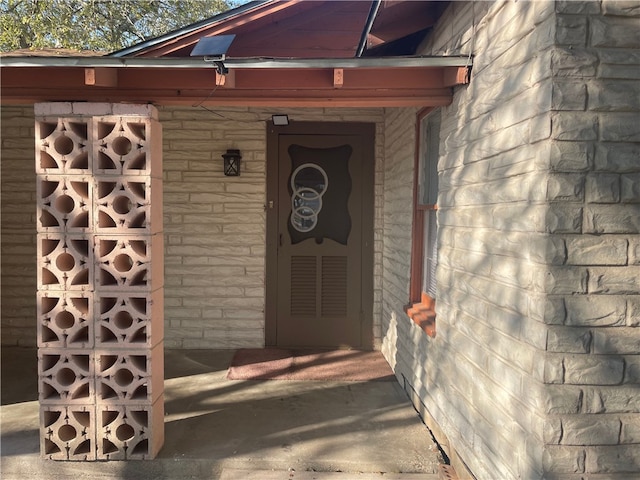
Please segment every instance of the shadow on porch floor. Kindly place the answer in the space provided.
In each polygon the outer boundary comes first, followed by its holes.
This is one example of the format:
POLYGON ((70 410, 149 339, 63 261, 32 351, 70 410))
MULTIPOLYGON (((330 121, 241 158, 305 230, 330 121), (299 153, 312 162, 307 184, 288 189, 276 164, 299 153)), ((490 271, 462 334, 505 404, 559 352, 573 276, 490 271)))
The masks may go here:
POLYGON ((41 460, 39 454, 37 383, 37 358, 35 349, 2 347, 1 466, 3 479, 33 478, 168 479, 202 478, 228 480, 252 479, 262 471, 261 480, 357 479, 366 480, 374 478, 424 480, 438 479, 440 457, 436 444, 396 382, 264 381, 232 381, 226 379, 226 372, 234 352, 230 350, 169 350, 165 354, 165 445, 154 461, 58 462, 41 460), (344 472, 338 476, 327 472, 344 472))

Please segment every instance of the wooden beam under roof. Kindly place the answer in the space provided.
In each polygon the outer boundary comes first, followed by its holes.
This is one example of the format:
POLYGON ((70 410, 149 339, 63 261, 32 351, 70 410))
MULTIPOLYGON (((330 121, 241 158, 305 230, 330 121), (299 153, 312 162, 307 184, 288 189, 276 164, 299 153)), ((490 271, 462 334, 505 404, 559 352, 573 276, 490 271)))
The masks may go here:
POLYGON ((89 85, 101 87, 117 87, 117 69, 109 68, 85 68, 85 85, 89 85))
POLYGON ((117 87, 85 85, 85 68, 75 67, 3 67, 0 82, 2 103, 54 101, 74 101, 149 102, 159 104, 193 104, 205 100, 205 104, 217 104, 247 106, 411 106, 432 106, 449 104, 452 98, 452 84, 466 83, 467 79, 459 67, 438 67, 386 68, 381 67, 361 68, 342 68, 341 88, 336 88, 335 68, 237 69, 224 82, 212 68, 117 68, 117 87))
POLYGON ((178 97, 175 90, 149 92, 145 90, 122 91, 118 95, 96 92, 79 94, 72 97, 68 95, 48 90, 35 91, 24 89, 13 89, 10 104, 26 104, 38 102, 61 102, 65 101, 85 102, 134 103, 147 103, 156 105, 213 106, 260 107, 281 107, 304 108, 326 107, 345 108, 350 107, 359 108, 447 106, 453 101, 448 90, 418 91, 408 91, 403 94, 392 94, 388 92, 372 92, 340 97, 333 95, 327 95, 325 91, 307 92, 304 96, 297 92, 280 92, 267 97, 263 95, 219 96, 212 98, 209 90, 188 92, 184 95, 178 97))

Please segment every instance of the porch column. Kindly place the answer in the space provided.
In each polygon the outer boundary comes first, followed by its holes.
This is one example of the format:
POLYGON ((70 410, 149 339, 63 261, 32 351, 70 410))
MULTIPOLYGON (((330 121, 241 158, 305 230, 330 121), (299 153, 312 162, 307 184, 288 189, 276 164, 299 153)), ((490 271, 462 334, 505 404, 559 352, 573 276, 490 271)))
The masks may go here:
POLYGON ((37 185, 37 235, 38 267, 37 320, 41 456, 54 460, 107 460, 150 459, 156 456, 164 441, 163 288, 162 165, 162 136, 156 110, 153 106, 97 103, 43 103, 35 105, 35 146, 37 185))

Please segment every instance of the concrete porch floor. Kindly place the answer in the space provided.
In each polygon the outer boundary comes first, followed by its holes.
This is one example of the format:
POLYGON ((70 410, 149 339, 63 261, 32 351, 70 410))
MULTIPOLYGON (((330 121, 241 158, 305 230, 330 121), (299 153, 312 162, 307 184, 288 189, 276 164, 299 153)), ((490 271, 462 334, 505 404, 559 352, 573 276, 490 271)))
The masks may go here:
POLYGON ((429 431, 421 421, 397 382, 231 381, 224 378, 234 350, 169 350, 165 354, 165 443, 157 458, 151 461, 63 462, 42 460, 39 455, 36 349, 2 347, 0 475, 4 480, 30 478, 43 479, 83 478, 118 479, 321 480, 368 479, 436 480, 442 459, 429 431))

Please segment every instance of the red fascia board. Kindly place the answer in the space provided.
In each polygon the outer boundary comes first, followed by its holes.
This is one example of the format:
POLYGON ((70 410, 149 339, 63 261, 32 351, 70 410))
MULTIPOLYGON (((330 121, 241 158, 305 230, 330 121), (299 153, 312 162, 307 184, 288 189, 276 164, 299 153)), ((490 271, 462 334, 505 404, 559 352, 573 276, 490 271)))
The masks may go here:
MULTIPOLYGON (((452 79, 462 76, 467 70, 463 67, 379 68, 343 68, 343 88, 352 90, 383 89, 388 90, 446 88, 456 84, 465 83, 462 78, 457 82, 452 79)), ((261 90, 298 89, 297 90, 334 88, 334 68, 252 69, 234 69, 235 89, 261 90)), ((204 89, 215 84, 215 71, 210 68, 193 69, 149 68, 111 68, 107 70, 117 71, 117 84, 111 85, 113 89, 130 88, 146 88, 150 90, 174 89, 180 90, 204 89)), ((0 79, 2 88, 16 87, 40 89, 66 89, 70 91, 85 87, 85 69, 78 67, 3 67, 0 79)))
POLYGON ((20 100, 32 102, 43 101, 129 101, 165 104, 187 104, 206 99, 208 104, 272 106, 280 104, 291 106, 412 106, 445 105, 451 102, 452 90, 443 84, 445 67, 393 69, 383 68, 343 69, 344 78, 340 88, 336 88, 333 68, 306 69, 234 69, 234 81, 218 87, 211 96, 216 83, 215 71, 211 69, 173 69, 117 68, 116 85, 110 86, 87 85, 85 81, 85 69, 77 67, 54 68, 2 67, 1 83, 2 103, 16 103, 20 100))

